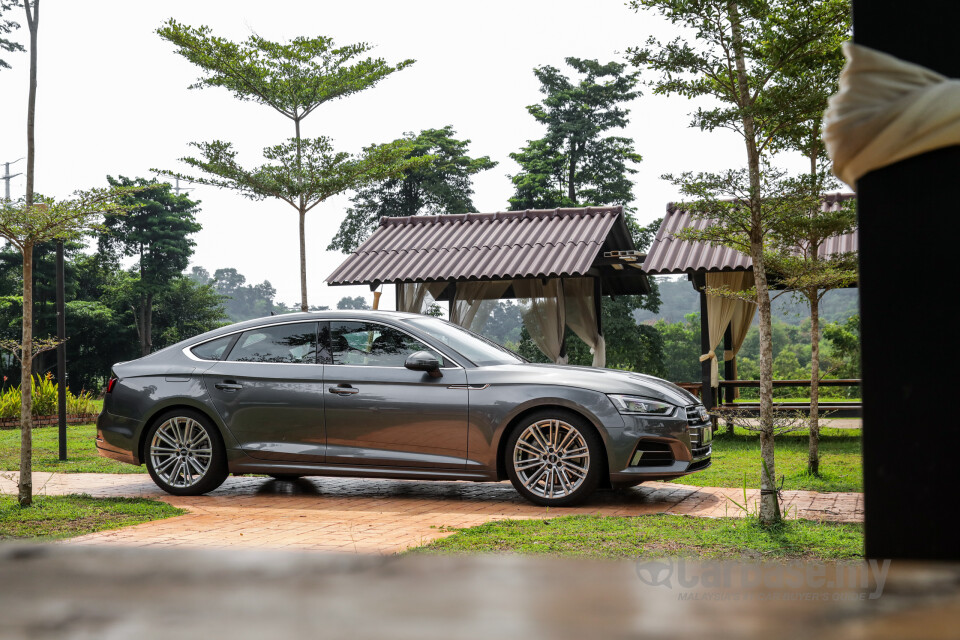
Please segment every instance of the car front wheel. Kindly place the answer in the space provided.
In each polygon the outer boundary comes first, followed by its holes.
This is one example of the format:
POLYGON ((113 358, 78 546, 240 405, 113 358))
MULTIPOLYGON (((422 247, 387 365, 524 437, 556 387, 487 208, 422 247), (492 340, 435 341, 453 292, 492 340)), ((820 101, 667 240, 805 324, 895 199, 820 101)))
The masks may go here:
POLYGON ((219 433, 209 419, 196 412, 185 410, 175 410, 161 415, 154 423, 147 435, 146 464, 151 477, 160 488, 173 495, 200 495, 218 488, 227 477, 228 473, 223 445, 219 433))
POLYGON ((518 492, 533 503, 546 506, 569 506, 583 501, 597 489, 604 464, 601 458, 603 449, 599 436, 579 415, 561 411, 544 411, 529 416, 514 429, 509 438, 505 452, 508 476, 518 492))

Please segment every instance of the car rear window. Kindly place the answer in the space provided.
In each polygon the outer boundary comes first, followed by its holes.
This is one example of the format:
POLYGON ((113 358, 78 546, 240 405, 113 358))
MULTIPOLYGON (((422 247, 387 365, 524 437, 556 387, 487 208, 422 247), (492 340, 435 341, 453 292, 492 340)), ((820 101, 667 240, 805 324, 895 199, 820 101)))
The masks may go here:
POLYGON ((191 349, 191 352, 200 359, 217 361, 222 360, 229 346, 237 336, 235 335, 229 335, 206 342, 191 349))

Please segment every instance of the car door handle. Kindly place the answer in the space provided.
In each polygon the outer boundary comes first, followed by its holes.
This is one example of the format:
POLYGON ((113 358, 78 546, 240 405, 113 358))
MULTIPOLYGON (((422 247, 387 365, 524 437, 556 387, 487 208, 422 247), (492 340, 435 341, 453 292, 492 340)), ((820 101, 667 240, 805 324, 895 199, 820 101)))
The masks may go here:
POLYGON ((227 380, 220 383, 216 383, 215 386, 218 389, 226 391, 236 391, 241 389, 242 385, 230 380, 227 380))
POLYGON ((329 387, 329 392, 343 396, 357 394, 360 390, 349 385, 338 385, 336 386, 329 387))

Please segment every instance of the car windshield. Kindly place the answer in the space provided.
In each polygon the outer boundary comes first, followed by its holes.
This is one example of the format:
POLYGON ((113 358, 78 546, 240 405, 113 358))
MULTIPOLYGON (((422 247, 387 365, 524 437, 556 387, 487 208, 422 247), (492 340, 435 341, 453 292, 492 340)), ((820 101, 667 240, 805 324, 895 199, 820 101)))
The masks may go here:
POLYGON ((429 335, 442 342, 477 365, 481 366, 503 364, 513 364, 525 362, 523 358, 487 339, 446 321, 431 317, 424 317, 408 320, 407 322, 429 335))

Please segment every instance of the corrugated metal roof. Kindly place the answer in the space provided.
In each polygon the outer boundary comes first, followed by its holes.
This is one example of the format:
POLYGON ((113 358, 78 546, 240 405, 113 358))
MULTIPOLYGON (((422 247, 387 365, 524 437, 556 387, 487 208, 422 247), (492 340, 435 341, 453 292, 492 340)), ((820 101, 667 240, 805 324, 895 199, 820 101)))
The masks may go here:
POLYGON ((615 235, 618 239, 606 248, 634 249, 622 218, 622 207, 617 206, 452 215, 382 218, 378 229, 326 279, 330 285, 548 277, 584 275, 591 267, 610 236, 615 235))
MULTIPOLYGON (((711 221, 704 218, 698 218, 688 211, 679 209, 671 202, 667 207, 667 212, 643 263, 642 270, 649 275, 676 274, 703 271, 732 271, 753 269, 750 256, 729 248, 701 243, 693 243, 676 239, 675 234, 686 228, 701 230, 711 225, 711 221)), ((827 239, 823 246, 824 255, 858 250, 857 233, 827 239)), ((855 198, 855 194, 838 194, 826 195, 823 206, 825 211, 837 210, 843 202, 855 198)))

